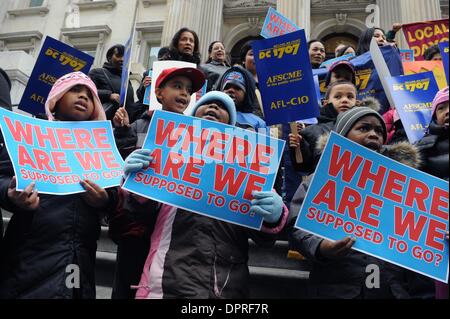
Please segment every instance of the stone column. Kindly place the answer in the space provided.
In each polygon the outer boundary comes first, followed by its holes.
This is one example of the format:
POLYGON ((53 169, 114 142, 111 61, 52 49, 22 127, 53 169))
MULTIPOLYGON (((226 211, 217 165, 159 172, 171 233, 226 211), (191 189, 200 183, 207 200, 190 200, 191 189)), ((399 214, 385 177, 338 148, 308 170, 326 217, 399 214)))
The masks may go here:
POLYGON ((200 42, 200 51, 202 55, 202 61, 206 59, 207 54, 207 50, 209 43, 215 40, 221 40, 221 33, 223 22, 223 0, 168 0, 167 5, 168 11, 168 15, 163 28, 161 43, 162 46, 168 46, 174 34, 182 27, 187 27, 193 30, 198 34, 200 42))
POLYGON ((172 38, 177 31, 182 27, 186 27, 194 29, 196 25, 195 19, 193 18, 200 2, 199 0, 167 0, 167 18, 164 25, 162 34, 161 43, 162 46, 168 46, 172 38))
MULTIPOLYGON (((200 16, 198 20, 198 25, 197 32, 199 37, 200 43, 200 50, 202 58, 202 63, 207 60, 208 54, 208 47, 210 43, 217 40, 222 41, 223 11, 223 0, 202 0, 202 6, 200 10, 200 16)), ((229 50, 232 48, 228 48, 229 50)))
POLYGON ((277 0, 277 10, 282 14, 298 25, 300 27, 304 29, 306 34, 307 40, 309 40, 310 33, 311 17, 311 0, 277 0))
MULTIPOLYGON (((405 24, 414 22, 418 22, 430 20, 436 20, 441 19, 442 15, 441 14, 440 1, 438 0, 377 0, 377 4, 380 10, 380 27, 384 29, 386 32, 392 28, 393 23, 400 23, 405 24)), ((397 33, 397 38, 401 47, 407 48, 407 46, 402 30, 397 33)))

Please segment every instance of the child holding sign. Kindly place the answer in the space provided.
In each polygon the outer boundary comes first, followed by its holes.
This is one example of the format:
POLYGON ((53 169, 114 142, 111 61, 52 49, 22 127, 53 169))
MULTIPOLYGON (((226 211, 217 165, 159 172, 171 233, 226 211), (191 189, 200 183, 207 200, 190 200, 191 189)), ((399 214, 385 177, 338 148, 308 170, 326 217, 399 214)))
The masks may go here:
MULTIPOLYGON (((16 191, 16 177, 1 171, 0 182, 1 206, 13 213, 4 240, 4 248, 0 274, 0 298, 62 298, 66 299, 81 298, 95 298, 95 274, 96 242, 100 233, 100 219, 104 213, 111 209, 116 201, 116 189, 105 190, 89 180, 81 181, 82 186, 86 189, 85 193, 62 196, 39 194, 33 183, 21 191, 16 191)), ((94 121, 106 119, 95 85, 87 76, 80 72, 74 72, 66 75, 57 80, 51 90, 45 106, 49 120, 60 121, 94 121)))
MULTIPOLYGON (((339 114, 352 108, 358 103, 357 98, 357 90, 354 83, 347 81, 337 81, 330 84, 328 87, 323 106, 320 110, 320 115, 318 118, 318 124, 309 126, 301 131, 299 135, 289 134, 289 140, 291 160, 297 170, 310 174, 315 170, 320 154, 316 149, 316 143, 319 137, 325 133, 330 132, 334 125, 339 114), (304 162, 298 165, 295 158, 295 149, 300 146, 304 162)), ((376 101, 369 100, 365 102, 367 104, 371 103, 375 109, 376 101)))
MULTIPOLYGON (((287 209, 283 204, 281 197, 274 192, 256 192, 249 212, 261 215, 264 221, 262 231, 258 231, 204 216, 165 204, 160 204, 159 208, 147 213, 158 214, 154 230, 151 237, 151 247, 143 271, 136 297, 140 299, 151 298, 244 298, 249 296, 248 286, 249 274, 247 263, 248 259, 248 239, 252 238, 256 243, 268 245, 275 243, 275 234, 282 230, 287 218, 287 209)), ((212 91, 208 93, 197 102, 192 115, 204 119, 234 125, 237 117, 233 100, 224 93, 212 91)), ((125 173, 131 173, 148 166, 153 160, 150 149, 130 154, 126 161, 125 173)))
MULTIPOLYGON (((428 133, 416 144, 422 153, 423 161, 422 170, 441 179, 449 180, 449 89, 448 87, 438 92, 435 97, 432 104, 432 120, 428 128, 428 133)), ((449 286, 436 281, 436 299, 448 299, 448 287, 449 286)), ((447 234, 447 241, 448 239, 448 232, 447 234)))
MULTIPOLYGON (((403 285, 402 270, 395 266, 378 259, 350 249, 356 240, 350 237, 334 242, 319 237, 299 229, 294 229, 289 239, 291 246, 297 250, 311 262, 312 268, 310 275, 311 297, 318 298, 405 298, 409 296, 403 285), (365 285, 367 273, 365 268, 369 265, 377 265, 380 270, 380 285, 375 289, 370 289, 365 285)), ((404 164, 417 167, 420 162, 417 149, 408 143, 402 143, 388 148, 382 147, 387 137, 386 126, 381 115, 372 109, 365 107, 358 107, 339 114, 333 129, 339 134, 351 140, 376 152, 380 152, 389 157, 393 157, 404 164)), ((294 196, 290 210, 292 221, 296 219, 305 198, 311 179, 309 178, 302 183, 294 196)), ((318 142, 318 147, 324 148, 329 135, 323 135, 318 142)))
MULTIPOLYGON (((109 217, 109 235, 118 245, 116 266, 112 297, 120 299, 134 298, 135 293, 129 286, 138 282, 149 249, 150 235, 153 230, 157 214, 148 213, 155 210, 157 206, 154 201, 149 201, 134 194, 130 194, 123 189, 119 189, 119 207, 109 217)), ((192 94, 200 90, 205 82, 205 75, 196 68, 171 68, 165 70, 160 74, 155 83, 155 92, 163 110, 181 114, 185 111, 190 102, 192 94)), ((113 119, 115 126, 114 134, 119 150, 124 158, 133 151, 142 147, 153 114, 152 110, 146 111, 140 119, 129 125, 126 110, 122 108, 117 111, 113 119)))

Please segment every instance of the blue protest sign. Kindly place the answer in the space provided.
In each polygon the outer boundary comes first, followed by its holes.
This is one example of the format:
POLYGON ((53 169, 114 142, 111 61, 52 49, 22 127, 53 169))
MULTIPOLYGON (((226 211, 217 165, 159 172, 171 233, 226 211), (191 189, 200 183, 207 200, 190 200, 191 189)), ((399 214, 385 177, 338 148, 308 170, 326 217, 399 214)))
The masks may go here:
POLYGON ((448 198, 449 184, 445 181, 406 166, 359 145, 333 132, 323 153, 296 222, 295 227, 330 240, 340 240, 347 236, 356 238, 354 249, 443 282, 448 282, 448 242, 444 237, 449 228, 449 203, 448 198))
POLYGON ((395 106, 407 135, 410 143, 413 144, 420 140, 423 137, 432 117, 432 103, 435 96, 439 90, 438 85, 435 79, 433 72, 425 72, 416 74, 396 77, 386 78, 389 84, 390 91, 394 100, 395 106))
POLYGON ((334 58, 323 62, 320 66, 320 68, 324 68, 325 67, 329 69, 334 63, 341 61, 345 61, 349 60, 355 56, 355 54, 353 53, 345 55, 344 55, 340 57, 334 58))
POLYGON ((253 48, 260 89, 264 108, 265 120, 268 126, 276 124, 293 122, 297 120, 318 117, 319 111, 317 97, 308 51, 304 30, 301 30, 274 38, 263 40, 253 42, 253 48))
MULTIPOLYGON (((149 85, 148 87, 147 85, 145 92, 143 102, 143 104, 148 105, 150 104, 151 85, 149 85)), ((152 70, 149 70, 148 76, 151 77, 152 77, 152 70)), ((153 78, 152 81, 153 83, 153 78)), ((155 80, 156 82, 156 79, 155 80)))
POLYGON ((39 193, 60 195, 80 193, 85 191, 79 182, 84 179, 89 179, 103 188, 111 187, 120 185, 123 172, 123 161, 116 147, 110 121, 67 122, 63 121, 46 121, 7 111, 0 107, 0 125, 17 180, 17 190, 21 191, 34 181, 39 193))
POLYGON ((447 86, 450 85, 449 78, 449 42, 447 41, 445 42, 443 42, 439 43, 439 46, 441 54, 444 67, 444 69, 447 81, 447 86))
POLYGON ((414 50, 410 49, 403 49, 398 51, 400 51, 401 62, 414 62, 415 60, 414 54, 414 50))
POLYGON ((270 7, 266 16, 260 35, 266 39, 267 39, 287 34, 301 29, 293 22, 285 17, 280 13, 276 10, 270 7))
POLYGON ((263 220, 258 216, 249 213, 253 191, 272 191, 285 142, 267 136, 220 123, 163 111, 155 110, 143 148, 151 150, 155 161, 146 169, 129 175, 122 188, 151 199, 217 219, 259 230, 263 220))
MULTIPOLYGON (((390 108, 390 104, 387 98, 376 69, 373 62, 372 57, 370 52, 366 52, 366 53, 355 58, 350 61, 354 66, 356 70, 358 94, 358 99, 362 100, 369 97, 374 97, 380 102, 381 106, 380 114, 384 114, 390 108)), ((403 68, 400 56, 397 50, 389 45, 387 45, 380 48, 382 54, 392 76, 396 76, 403 75, 403 68)))
POLYGON ((88 74, 94 60, 93 57, 51 37, 47 36, 43 44, 36 62, 20 102, 19 109, 34 115, 45 113, 44 106, 51 88, 58 78, 68 73, 79 71, 88 74))

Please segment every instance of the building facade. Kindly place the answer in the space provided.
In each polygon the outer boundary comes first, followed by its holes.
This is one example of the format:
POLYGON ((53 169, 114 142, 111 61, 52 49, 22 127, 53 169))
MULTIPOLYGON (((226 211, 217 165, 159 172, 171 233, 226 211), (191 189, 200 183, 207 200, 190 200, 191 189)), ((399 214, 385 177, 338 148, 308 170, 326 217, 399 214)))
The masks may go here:
POLYGON ((269 6, 274 7, 305 30, 309 39, 318 39, 325 42, 327 53, 332 53, 337 44, 346 43, 355 45, 361 33, 369 26, 378 25, 387 30, 396 22, 404 23, 438 19, 448 16, 448 0, 282 0, 1 0, 0 5, 0 67, 7 71, 13 82, 12 96, 13 104, 18 104, 44 39, 46 35, 56 38, 90 54, 95 57, 94 67, 101 66, 105 59, 107 49, 117 43, 125 43, 132 29, 134 10, 137 6, 136 36, 133 49, 132 68, 134 83, 138 82, 143 71, 151 66, 160 47, 168 45, 175 32, 180 28, 186 26, 198 32, 203 60, 207 59, 207 47, 213 40, 222 40, 231 58, 236 60, 240 48, 244 42, 258 37, 269 6))

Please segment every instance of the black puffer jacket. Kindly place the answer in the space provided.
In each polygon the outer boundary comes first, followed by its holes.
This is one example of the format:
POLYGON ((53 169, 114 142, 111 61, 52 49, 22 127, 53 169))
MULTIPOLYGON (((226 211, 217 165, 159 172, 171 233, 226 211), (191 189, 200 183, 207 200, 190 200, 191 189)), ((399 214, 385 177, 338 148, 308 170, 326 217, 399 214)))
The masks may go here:
MULTIPOLYGON (((105 62, 102 68, 93 69, 89 72, 89 76, 93 81, 97 87, 100 100, 103 104, 111 102, 110 99, 110 95, 114 93, 120 95, 121 87, 121 73, 122 71, 115 68, 108 62, 105 62)), ((130 123, 135 121, 142 113, 141 107, 135 104, 134 100, 134 96, 133 89, 131 82, 129 80, 126 101, 126 109, 129 115, 130 119, 130 123)), ((107 113, 108 119, 112 119, 116 111, 107 113)), ((115 105, 115 111, 119 107, 119 105, 115 105)))
POLYGON ((437 125, 433 119, 429 127, 429 131, 416 145, 422 153, 423 165, 421 166, 421 170, 434 176, 449 181, 449 131, 448 127, 437 125))
MULTIPOLYGON (((311 263, 312 269, 310 275, 310 298, 342 298, 346 299, 357 298, 411 298, 404 269, 368 255, 352 250, 343 258, 331 260, 321 257, 318 248, 324 239, 320 237, 295 228, 290 235, 289 242, 291 248, 300 252, 311 263), (380 289, 368 289, 364 283, 367 277, 366 266, 374 263, 380 267, 380 289)), ((417 168, 420 164, 420 158, 418 149, 406 142, 386 147, 382 150, 382 154, 407 165, 417 168)), ((294 225, 312 179, 312 174, 302 182, 291 203, 289 221, 289 225, 294 225)), ((317 148, 320 152, 325 145, 328 137, 324 135, 319 139, 317 148)))
POLYGON ((4 238, 2 255, 0 267, 0 299, 30 298, 34 299, 75 298, 95 298, 95 274, 96 244, 100 231, 100 223, 101 213, 105 213, 113 207, 117 198, 116 189, 107 189, 110 199, 109 205, 102 211, 87 205, 79 194, 62 196, 48 195, 41 194, 39 208, 34 211, 24 211, 14 206, 8 199, 7 192, 11 179, 11 174, 0 175, 0 199, 2 207, 14 213, 10 221, 4 238), (74 264, 78 265, 80 289, 71 289, 67 287, 66 282, 73 282, 69 276, 77 273, 67 267, 74 264))

